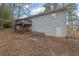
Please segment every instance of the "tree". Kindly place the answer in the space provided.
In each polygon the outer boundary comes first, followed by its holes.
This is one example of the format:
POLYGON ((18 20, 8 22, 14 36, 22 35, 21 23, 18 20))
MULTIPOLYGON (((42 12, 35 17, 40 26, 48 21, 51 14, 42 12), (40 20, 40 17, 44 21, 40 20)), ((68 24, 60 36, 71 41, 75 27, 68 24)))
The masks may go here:
POLYGON ((58 8, 58 3, 54 3, 52 4, 54 9, 58 8))
POLYGON ((29 16, 31 12, 28 8, 29 7, 25 7, 31 4, 28 3, 16 3, 12 5, 14 5, 14 9, 13 7, 14 11, 14 18, 17 19, 18 19, 24 15, 29 16))
POLYGON ((26 3, 1 3, 0 6, 0 20, 2 24, 2 27, 4 23, 6 23, 4 24, 9 23, 14 21, 14 19, 18 19, 23 15, 25 15, 23 13, 28 14, 25 16, 30 15, 30 11, 31 12, 28 8, 24 9, 24 6, 29 5, 28 3, 24 4, 26 3), (29 13, 27 13, 27 12, 28 12, 29 13))
POLYGON ((50 11, 51 9, 51 4, 49 3, 47 3, 42 6, 45 7, 45 11, 50 11))
POLYGON ((69 25, 68 26, 69 29, 73 29, 73 20, 74 16, 76 16, 75 10, 77 9, 77 5, 74 3, 70 3, 67 8, 68 21, 69 25))
POLYGON ((0 18, 5 19, 9 19, 10 17, 11 12, 10 9, 9 9, 7 4, 2 3, 2 5, 0 7, 0 15, 1 13, 0 18))
POLYGON ((44 6, 46 10, 44 11, 49 11, 55 9, 59 7, 59 5, 58 4, 60 3, 58 3, 48 3, 44 4, 43 8, 44 6))
POLYGON ((8 4, 6 4, 2 3, 0 7, 0 26, 2 29, 6 22, 7 24, 9 21, 10 21, 11 11, 8 7, 8 4), (8 22, 7 22, 7 21, 8 21, 8 22))

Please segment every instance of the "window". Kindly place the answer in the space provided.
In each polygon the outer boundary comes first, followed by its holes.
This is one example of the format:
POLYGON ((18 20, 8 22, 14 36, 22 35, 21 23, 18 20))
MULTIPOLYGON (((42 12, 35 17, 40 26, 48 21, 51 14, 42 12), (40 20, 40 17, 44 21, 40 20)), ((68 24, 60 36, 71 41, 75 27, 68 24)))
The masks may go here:
POLYGON ((51 14, 53 18, 56 18, 56 13, 52 13, 54 14, 51 14))

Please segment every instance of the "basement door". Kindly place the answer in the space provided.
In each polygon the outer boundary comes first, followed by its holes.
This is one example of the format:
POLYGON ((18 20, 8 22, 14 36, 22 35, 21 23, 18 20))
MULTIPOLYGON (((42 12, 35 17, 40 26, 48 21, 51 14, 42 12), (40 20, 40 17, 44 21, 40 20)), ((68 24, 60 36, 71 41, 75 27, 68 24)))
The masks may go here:
POLYGON ((56 36, 63 36, 63 34, 62 27, 56 27, 56 36))

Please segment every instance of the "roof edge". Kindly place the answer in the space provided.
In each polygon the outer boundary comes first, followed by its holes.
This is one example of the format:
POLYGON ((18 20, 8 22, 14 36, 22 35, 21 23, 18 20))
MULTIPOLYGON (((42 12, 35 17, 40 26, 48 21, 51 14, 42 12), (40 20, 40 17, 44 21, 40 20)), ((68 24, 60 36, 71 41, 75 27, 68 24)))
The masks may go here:
POLYGON ((29 16, 25 19, 27 19, 31 18, 29 19, 33 18, 45 15, 50 14, 61 11, 66 10, 66 7, 62 7, 62 8, 53 9, 53 10, 48 12, 44 12, 37 14, 30 16, 29 16))

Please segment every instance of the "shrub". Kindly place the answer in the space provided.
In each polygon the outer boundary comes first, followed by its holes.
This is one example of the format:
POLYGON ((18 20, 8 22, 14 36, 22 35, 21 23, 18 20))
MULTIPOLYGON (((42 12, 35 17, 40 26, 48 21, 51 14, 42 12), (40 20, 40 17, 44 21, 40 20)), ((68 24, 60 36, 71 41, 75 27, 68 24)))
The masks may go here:
POLYGON ((45 36, 45 33, 40 32, 36 32, 36 36, 41 37, 45 36))

